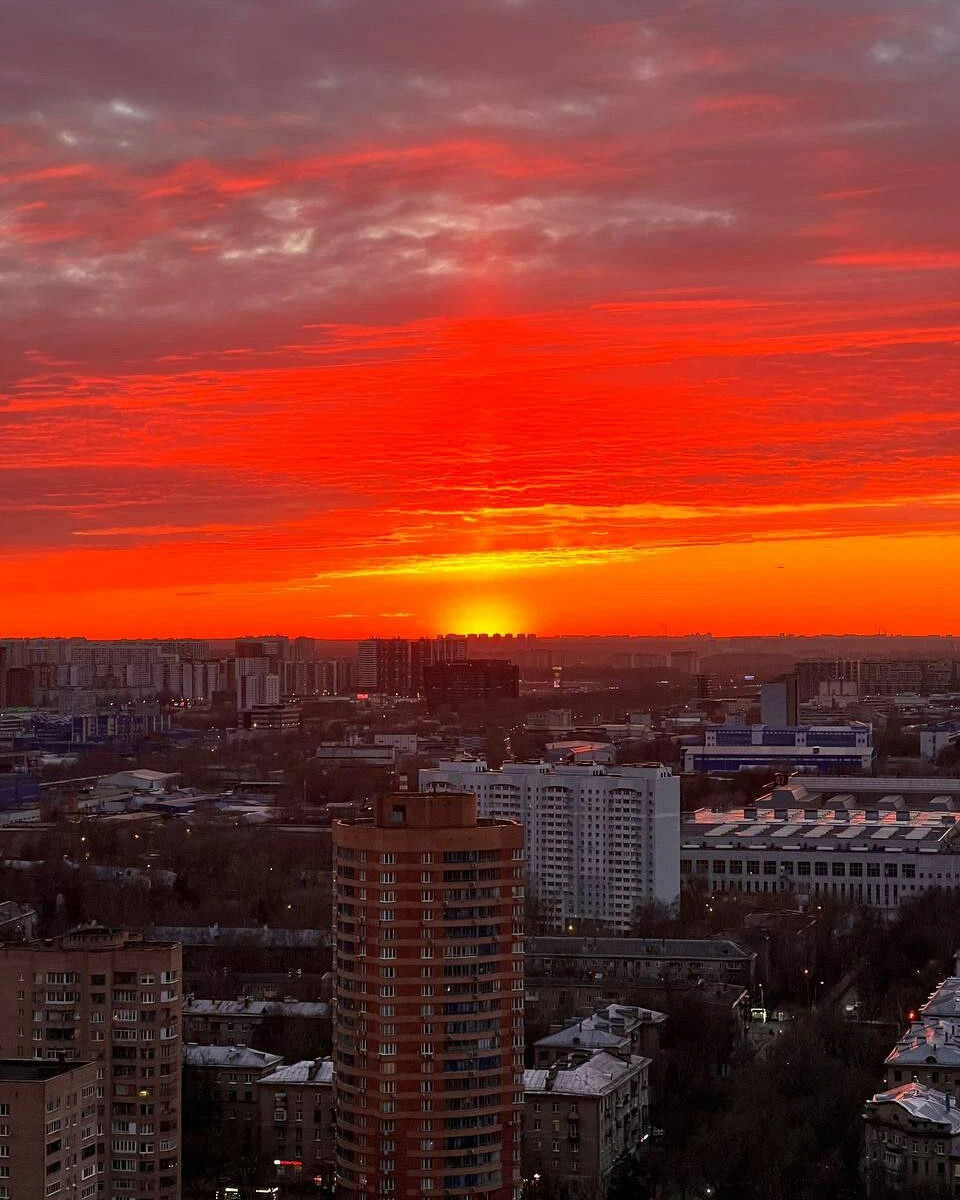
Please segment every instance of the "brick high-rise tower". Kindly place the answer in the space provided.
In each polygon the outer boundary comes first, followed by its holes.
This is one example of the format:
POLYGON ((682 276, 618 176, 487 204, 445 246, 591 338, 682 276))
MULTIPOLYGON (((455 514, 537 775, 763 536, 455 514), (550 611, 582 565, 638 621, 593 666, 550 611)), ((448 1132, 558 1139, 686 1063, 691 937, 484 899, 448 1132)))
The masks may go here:
POLYGON ((407 1200, 431 1195, 486 1200, 517 1200, 520 1194, 520 1145, 523 1105, 523 832, 518 822, 477 818, 475 796, 459 794, 431 795, 402 793, 378 801, 373 819, 334 823, 336 974, 334 1056, 337 1117, 336 1158, 339 1193, 350 1200, 377 1200, 385 1195, 407 1200))
POLYGON ((0 1056, 59 1062, 88 1061, 94 1063, 97 1121, 103 1132, 96 1142, 83 1148, 84 1181, 92 1164, 99 1194, 112 1200, 178 1200, 180 1193, 181 946, 171 942, 147 942, 126 933, 97 926, 82 926, 56 939, 0 945, 0 1056))

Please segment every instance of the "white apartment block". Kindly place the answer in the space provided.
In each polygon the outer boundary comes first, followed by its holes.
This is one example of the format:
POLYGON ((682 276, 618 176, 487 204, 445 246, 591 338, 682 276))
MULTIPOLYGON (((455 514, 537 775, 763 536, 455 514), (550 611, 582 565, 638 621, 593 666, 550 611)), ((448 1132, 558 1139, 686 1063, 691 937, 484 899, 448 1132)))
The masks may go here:
POLYGON ((540 902, 553 909, 555 922, 565 927, 582 920, 600 920, 617 932, 628 932, 636 907, 654 902, 673 905, 679 898, 679 851, 680 779, 663 765, 609 766, 587 764, 507 763, 499 770, 489 770, 484 760, 442 761, 438 767, 419 771, 421 791, 471 792, 477 796, 480 815, 518 820, 525 828, 527 872, 540 902))

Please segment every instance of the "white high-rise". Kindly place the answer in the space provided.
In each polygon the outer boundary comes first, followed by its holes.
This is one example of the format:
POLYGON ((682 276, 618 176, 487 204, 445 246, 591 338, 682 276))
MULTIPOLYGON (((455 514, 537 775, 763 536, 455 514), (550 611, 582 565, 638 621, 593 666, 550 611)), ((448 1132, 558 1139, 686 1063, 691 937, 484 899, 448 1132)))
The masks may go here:
POLYGON ((507 763, 499 770, 489 770, 483 760, 441 762, 437 768, 420 770, 420 791, 472 792, 477 796, 480 815, 518 820, 525 827, 528 874, 541 902, 552 907, 557 924, 593 918, 621 932, 629 929, 636 907, 655 902, 674 905, 679 897, 679 851, 680 779, 660 763, 636 766, 556 765, 545 763, 507 763))

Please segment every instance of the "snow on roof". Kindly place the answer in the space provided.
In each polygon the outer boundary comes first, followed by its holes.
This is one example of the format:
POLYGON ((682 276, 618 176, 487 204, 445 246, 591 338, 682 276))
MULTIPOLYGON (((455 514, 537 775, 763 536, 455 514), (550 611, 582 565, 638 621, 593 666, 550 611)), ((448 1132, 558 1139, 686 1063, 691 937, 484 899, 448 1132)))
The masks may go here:
POLYGON ((185 1065, 190 1066, 253 1069, 263 1069, 272 1067, 282 1062, 282 1056, 244 1046, 201 1045, 190 1043, 183 1047, 183 1060, 185 1065))
POLYGON ((183 1001, 183 1014, 192 1016, 205 1015, 246 1016, 266 1017, 271 1015, 294 1017, 315 1017, 322 1018, 330 1015, 330 1006, 324 1002, 301 1001, 264 1001, 200 999, 188 997, 183 1001))
POLYGON ((605 1052, 600 1052, 576 1067, 524 1070, 524 1090, 529 1093, 548 1093, 555 1095, 599 1096, 613 1089, 628 1075, 635 1073, 645 1065, 649 1065, 652 1060, 641 1056, 631 1056, 628 1061, 605 1052))
POLYGON ((333 1061, 328 1059, 306 1060, 279 1067, 264 1077, 259 1081, 269 1085, 292 1084, 333 1085, 333 1061))
POLYGON ((896 1066, 929 1065, 960 1066, 960 1024, 945 1018, 928 1018, 921 1022, 912 1023, 895 1045, 885 1062, 896 1066))
POLYGON ((890 1103, 899 1105, 914 1118, 940 1124, 949 1125, 951 1134, 960 1133, 960 1112, 952 1101, 942 1092, 917 1083, 906 1083, 886 1092, 876 1094, 872 1099, 873 1104, 881 1104, 890 1103))

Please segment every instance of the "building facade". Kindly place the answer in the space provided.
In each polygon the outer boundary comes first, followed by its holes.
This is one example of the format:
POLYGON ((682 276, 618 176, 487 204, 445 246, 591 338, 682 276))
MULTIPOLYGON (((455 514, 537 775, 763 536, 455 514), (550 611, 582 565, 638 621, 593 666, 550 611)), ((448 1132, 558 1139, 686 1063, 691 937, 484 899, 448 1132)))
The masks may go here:
POLYGON ((0 1195, 6 1199, 58 1197, 64 1200, 91 1200, 103 1185, 102 1154, 98 1154, 98 1139, 103 1140, 97 1113, 97 1069, 94 1063, 37 1061, 30 1059, 0 1059, 0 1195))
POLYGON ((793 893, 800 908, 825 896, 893 912, 901 902, 929 889, 960 889, 960 814, 956 780, 932 779, 837 778, 823 781, 794 777, 748 807, 722 811, 704 808, 685 816, 681 827, 680 872, 685 886, 698 885, 708 892, 793 893))
POLYGON ((486 816, 518 821, 525 827, 527 870, 539 902, 547 908, 557 926, 573 931, 580 920, 598 920, 617 932, 629 930, 638 907, 655 902, 673 906, 679 898, 679 847, 680 781, 662 764, 612 767, 585 764, 505 763, 500 770, 488 770, 483 760, 441 762, 438 768, 420 770, 420 787, 426 791, 469 791, 477 796, 479 811, 486 816))
POLYGON ((523 829, 515 822, 478 818, 474 796, 403 793, 379 799, 373 819, 334 823, 335 951, 334 1061, 337 1117, 336 1168, 337 1193, 350 1200, 428 1194, 477 1200, 520 1200, 520 1148, 523 1102, 523 829))
POLYGON ((93 1061, 96 1070, 97 1122, 105 1132, 97 1143, 97 1174, 111 1200, 178 1200, 180 1188, 181 951, 178 944, 144 942, 123 932, 90 925, 51 940, 0 946, 0 1055, 56 1062, 93 1061))
POLYGON ((891 1189, 909 1195, 932 1195, 955 1196, 960 1188, 960 1114, 950 1095, 921 1084, 910 1082, 873 1096, 866 1104, 863 1116, 865 1149, 864 1174, 867 1194, 888 1194, 891 1189))
POLYGON ((875 756, 872 725, 857 722, 847 725, 827 726, 707 725, 703 744, 683 748, 683 773, 705 772, 717 774, 731 774, 741 770, 760 768, 825 773, 842 771, 865 772, 872 770, 875 756))
POLYGON ((458 661, 442 661, 426 665, 423 670, 425 697, 431 707, 449 706, 454 708, 471 704, 487 704, 519 698, 519 667, 505 660, 471 659, 458 661))
POLYGON ((260 1108, 260 1154, 264 1169, 264 1181, 270 1183, 312 1183, 318 1187, 329 1181, 333 1172, 334 1144, 334 1111, 333 1066, 330 1059, 315 1059, 279 1066, 257 1082, 260 1108))
POLYGON ((636 1154, 649 1131, 649 1059, 641 1056, 621 1056, 604 1051, 594 1055, 574 1054, 544 1069, 526 1070, 524 1077, 524 1178, 542 1177, 549 1196, 550 1183, 564 1183, 587 1190, 605 1190, 614 1164, 622 1154, 636 1154))
POLYGON ((189 1043, 184 1046, 183 1063, 184 1102, 195 1110, 206 1108, 216 1125, 225 1160, 236 1165, 242 1161, 252 1163, 257 1157, 260 1140, 260 1101, 257 1084, 260 1079, 275 1069, 282 1061, 281 1056, 244 1045, 201 1045, 189 1043))

